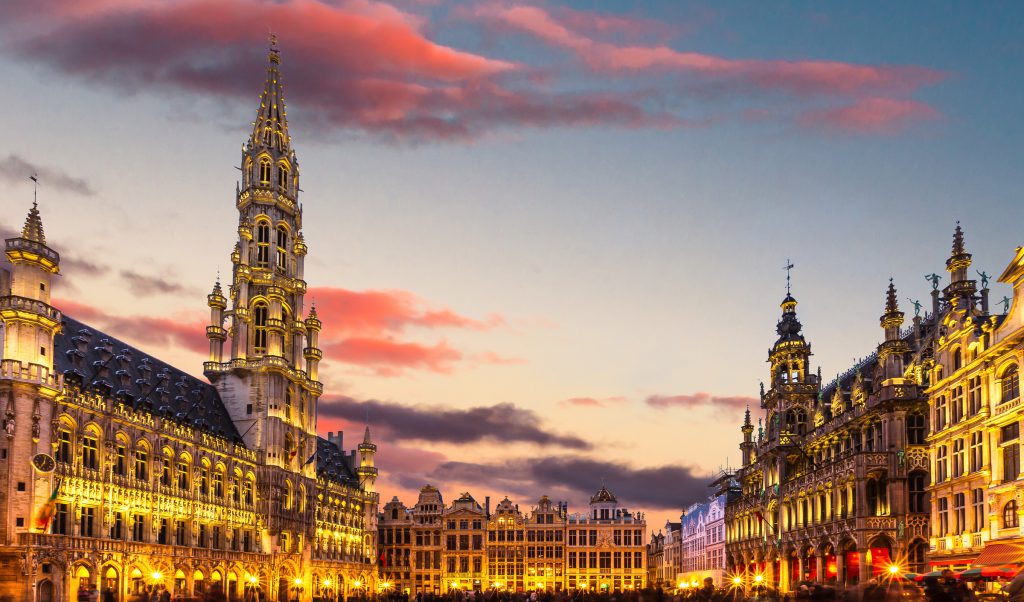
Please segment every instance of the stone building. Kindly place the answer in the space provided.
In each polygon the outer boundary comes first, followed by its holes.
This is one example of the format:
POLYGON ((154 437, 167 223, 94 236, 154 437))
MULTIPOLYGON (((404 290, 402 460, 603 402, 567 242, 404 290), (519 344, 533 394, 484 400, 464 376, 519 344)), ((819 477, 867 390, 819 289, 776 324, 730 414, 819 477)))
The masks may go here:
POLYGON ((652 533, 647 546, 647 582, 650 587, 659 587, 665 589, 674 589, 682 586, 679 578, 681 573, 683 552, 683 543, 681 535, 681 522, 666 521, 665 527, 657 533, 652 533))
POLYGON ((604 488, 594 496, 589 513, 569 516, 567 505, 543 496, 527 514, 506 496, 491 511, 489 497, 482 506, 467 492, 446 508, 436 487, 428 485, 422 489, 418 503, 410 510, 396 498, 385 506, 379 518, 381 574, 395 589, 413 595, 417 593, 446 593, 456 590, 490 591, 553 591, 582 588, 613 591, 643 587, 647 583, 643 516, 619 508, 613 496, 604 488), (405 529, 411 529, 411 544, 407 543, 405 529))
POLYGON ((931 431, 929 440, 932 470, 930 559, 932 567, 958 570, 974 565, 993 565, 1020 561, 1024 556, 1024 475, 1021 470, 1020 454, 1022 411, 1020 392, 1020 370, 1024 357, 1020 342, 1024 337, 1024 249, 1020 248, 998 280, 1013 287, 1012 298, 1006 298, 1001 312, 990 312, 988 300, 988 275, 981 272, 981 291, 969 274, 973 256, 966 252, 963 232, 957 227, 951 256, 946 263, 950 283, 940 291, 936 285, 933 295, 940 333, 935 343, 934 362, 928 366, 931 431))
MULTIPOLYGON (((689 506, 682 515, 679 535, 681 554, 681 565, 676 577, 677 583, 686 583, 690 586, 700 586, 707 577, 713 578, 716 585, 724 584, 726 572, 726 509, 728 502, 735 499, 739 492, 739 485, 731 472, 723 472, 712 486, 716 487, 716 493, 707 499, 689 506)), ((666 542, 666 555, 669 548, 666 542)))
POLYGON ((308 249, 303 238, 297 161, 288 132, 276 46, 272 45, 256 121, 241 156, 242 179, 236 195, 238 241, 231 256, 233 268, 226 296, 218 282, 208 297, 210 357, 203 367, 210 384, 57 310, 50 304, 54 276, 59 274, 60 256, 46 244, 41 215, 34 204, 20 236, 8 240, 0 269, 0 416, 4 430, 0 440, 0 597, 39 601, 75 599, 77 590, 87 584, 112 589, 121 601, 142 588, 165 588, 182 597, 220 588, 234 600, 257 588, 272 600, 309 599, 322 592, 346 595, 375 582, 377 500, 375 451, 368 429, 355 451, 345 452, 340 434, 324 439, 316 435, 317 403, 323 388, 318 378, 320 320, 304 306, 303 261, 308 249))
POLYGON ((881 322, 885 338, 876 351, 827 384, 810 365, 811 345, 805 338, 796 311, 797 301, 787 290, 777 328, 778 338, 769 352, 770 377, 767 391, 762 386, 761 404, 767 424, 758 428, 757 439, 748 409, 741 429, 743 466, 736 473, 741 493, 726 505, 726 566, 750 583, 762 582, 788 592, 801 580, 846 585, 862 582, 891 568, 924 570, 929 537, 927 492, 929 468, 927 442, 927 370, 935 327, 933 321, 916 316, 910 329, 900 330, 905 317, 898 307, 896 289, 890 281, 881 322))

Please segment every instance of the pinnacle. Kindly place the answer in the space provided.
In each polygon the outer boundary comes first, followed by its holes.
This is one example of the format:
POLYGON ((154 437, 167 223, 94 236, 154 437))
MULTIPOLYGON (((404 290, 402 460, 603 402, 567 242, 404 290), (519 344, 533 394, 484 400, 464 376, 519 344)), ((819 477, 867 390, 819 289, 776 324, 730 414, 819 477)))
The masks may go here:
POLYGON ((41 244, 45 244, 45 237, 41 217, 36 204, 35 200, 27 216, 22 232, 22 238, 41 244))
POLYGON ((892 278, 890 278, 887 293, 885 309, 886 313, 894 313, 899 311, 897 295, 897 292, 892 278))
POLYGON ((290 148, 283 89, 279 69, 281 61, 276 35, 271 35, 266 79, 263 90, 260 95, 257 117, 253 125, 253 130, 249 143, 250 148, 271 148, 283 153, 288 153, 290 148))
POLYGON ((953 239, 952 256, 961 255, 966 253, 964 241, 964 234, 958 219, 956 226, 953 239))

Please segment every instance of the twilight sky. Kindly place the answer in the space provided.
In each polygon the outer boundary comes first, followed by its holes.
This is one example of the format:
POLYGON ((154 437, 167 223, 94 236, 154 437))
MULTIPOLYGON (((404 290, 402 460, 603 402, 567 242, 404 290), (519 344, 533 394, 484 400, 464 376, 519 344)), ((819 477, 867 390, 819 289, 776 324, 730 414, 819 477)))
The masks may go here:
MULTIPOLYGON (((648 510, 655 527, 706 492, 707 476, 727 463, 737 464, 742 408, 756 396, 784 290, 784 262, 791 257, 799 314, 826 377, 841 371, 878 344, 885 285, 894 276, 903 303, 928 296, 924 274, 943 271, 955 222, 961 219, 977 267, 997 277, 1024 238, 1021 158, 1024 154, 1024 7, 1011 3, 825 3, 565 2, 305 0, 24 1, 9 3, 0 30, 6 120, 0 148, 0 179, 6 186, 2 233, 19 228, 31 201, 30 172, 40 173, 40 205, 50 243, 62 252, 64 277, 56 304, 70 314, 197 374, 205 357, 206 296, 218 271, 228 274, 237 220, 233 196, 240 145, 247 135, 263 78, 268 29, 279 35, 290 123, 302 170, 308 281, 325 325, 320 432, 345 428, 352 446, 367 413, 380 445, 382 500, 398 494, 409 504, 422 483, 438 484, 449 501, 465 489, 529 505, 544 493, 580 506, 603 478, 625 505, 648 510)), ((1010 292, 994 284, 993 301, 1010 292)))

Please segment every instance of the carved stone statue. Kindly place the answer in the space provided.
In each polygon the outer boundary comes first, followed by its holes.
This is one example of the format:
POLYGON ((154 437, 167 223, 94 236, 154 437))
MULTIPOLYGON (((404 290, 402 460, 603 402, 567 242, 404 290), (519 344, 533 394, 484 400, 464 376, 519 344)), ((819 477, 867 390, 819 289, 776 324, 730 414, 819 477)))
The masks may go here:
POLYGON ((942 277, 937 274, 933 273, 924 277, 932 284, 933 290, 938 290, 939 286, 939 281, 940 283, 942 277))
POLYGON ((920 301, 911 299, 908 299, 914 308, 914 312, 915 318, 919 316, 922 305, 920 301))
POLYGON ((981 285, 982 289, 987 289, 989 281, 990 275, 983 271, 976 271, 981 279, 981 285))
POLYGON ((899 520, 897 524, 897 537, 901 539, 905 536, 905 524, 903 520, 899 520))

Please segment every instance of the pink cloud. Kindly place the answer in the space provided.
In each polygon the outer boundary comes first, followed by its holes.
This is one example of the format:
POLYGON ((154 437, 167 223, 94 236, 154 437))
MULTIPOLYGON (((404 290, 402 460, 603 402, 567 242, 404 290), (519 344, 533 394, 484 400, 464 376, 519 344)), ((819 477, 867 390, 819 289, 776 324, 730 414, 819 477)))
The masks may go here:
POLYGON ((180 347, 199 354, 207 354, 209 350, 209 343, 205 336, 206 321, 203 317, 205 312, 191 312, 184 314, 179 318, 160 318, 148 316, 116 316, 90 305, 66 299, 53 299, 54 306, 71 317, 82 321, 113 336, 121 338, 145 351, 157 353, 159 348, 170 346, 180 347))
POLYGON ((760 402, 753 397, 735 396, 718 396, 703 392, 699 392, 692 394, 670 395, 651 395, 644 401, 647 405, 658 409, 679 408, 689 409, 714 408, 726 410, 740 410, 751 405, 756 405, 760 402))
POLYGON ((567 399, 562 401, 561 405, 567 406, 588 407, 601 408, 628 402, 627 398, 619 396, 614 397, 597 398, 591 397, 576 397, 567 399))
POLYGON ((413 342, 405 342, 382 339, 353 337, 333 343, 320 344, 326 357, 349 364, 370 368, 373 373, 379 376, 398 376, 406 369, 420 369, 445 374, 452 373, 455 363, 463 358, 463 354, 444 341, 429 345, 413 342))
POLYGON ((931 106, 912 100, 874 97, 861 99, 850 105, 840 107, 808 112, 800 117, 800 123, 806 126, 823 128, 846 132, 853 132, 875 134, 891 134, 901 131, 911 124, 917 122, 935 120, 941 118, 941 114, 931 106))

